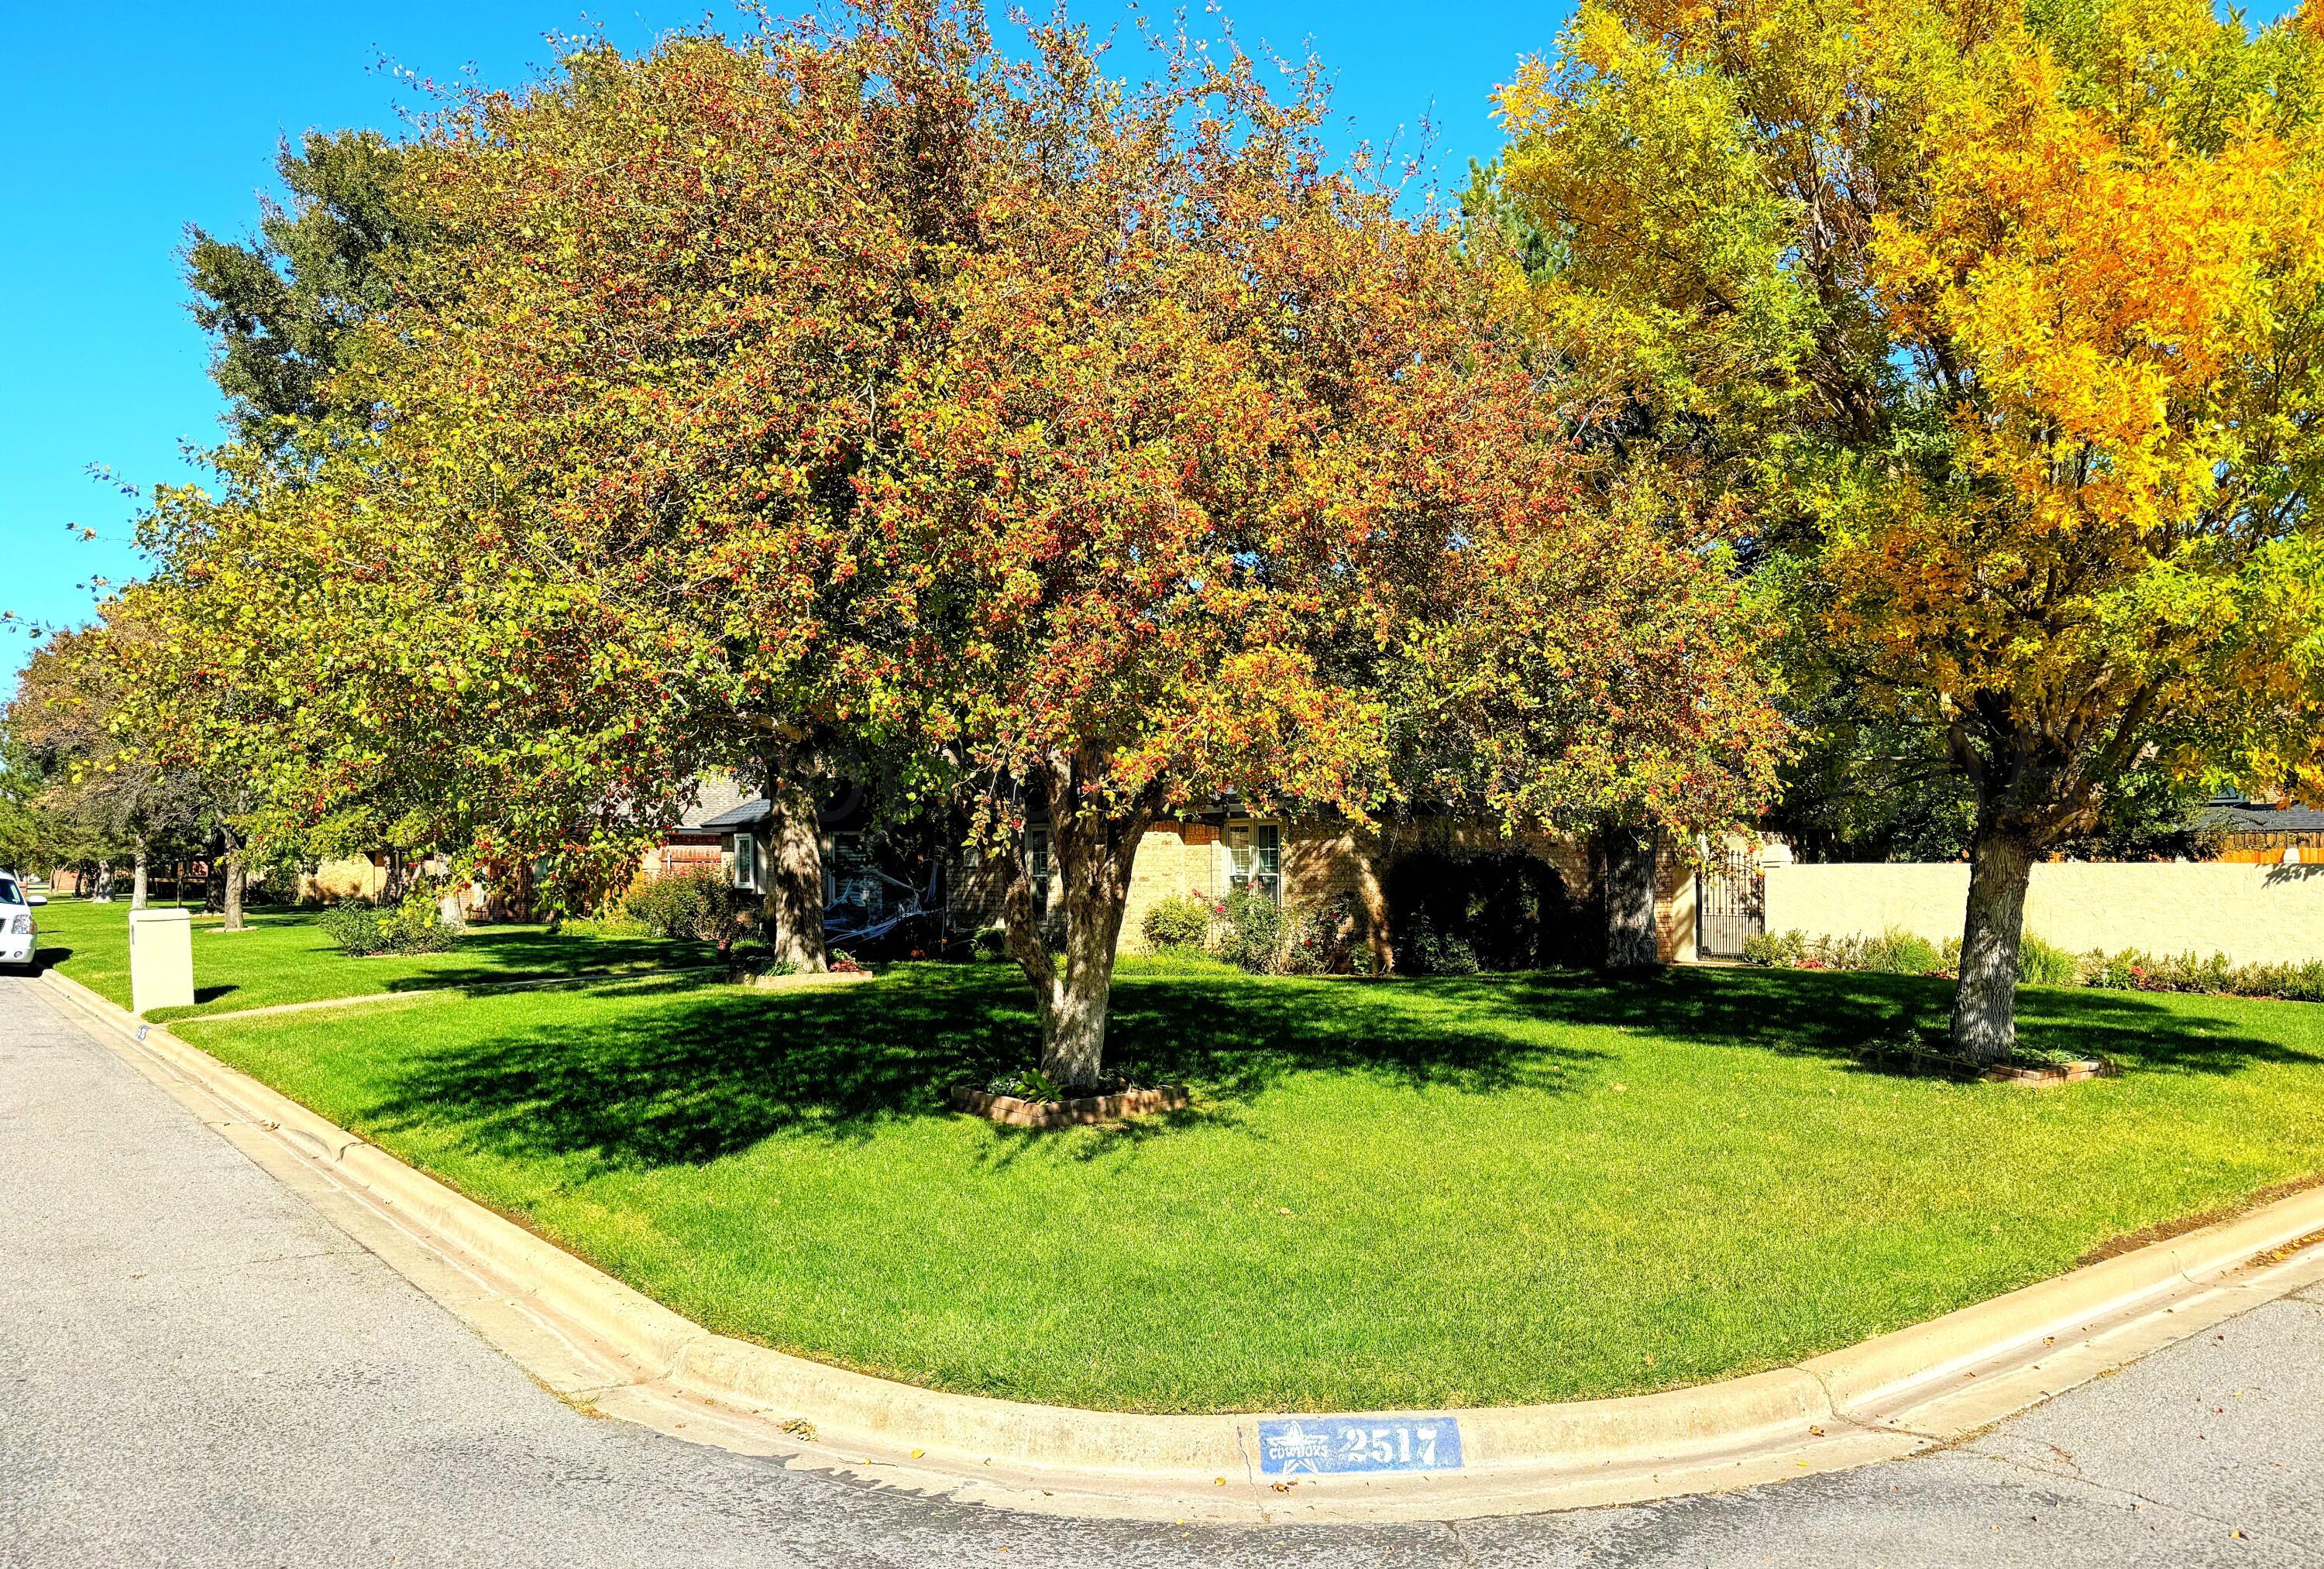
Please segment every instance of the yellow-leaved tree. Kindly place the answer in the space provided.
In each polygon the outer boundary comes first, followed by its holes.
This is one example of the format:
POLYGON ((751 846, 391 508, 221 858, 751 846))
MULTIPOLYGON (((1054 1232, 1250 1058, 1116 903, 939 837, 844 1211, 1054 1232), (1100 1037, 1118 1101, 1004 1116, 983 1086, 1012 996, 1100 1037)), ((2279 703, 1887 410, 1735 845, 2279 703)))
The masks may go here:
POLYGON ((1526 229, 1533 264, 1510 284, 1530 296, 1549 355, 1591 394, 1606 447, 1730 516, 1795 619, 1800 645, 1968 782, 1977 813, 1951 1042, 1961 1058, 1988 1063, 2013 1051, 2017 952, 2031 864, 2089 830, 2110 801, 2156 774, 2315 793, 2324 787, 2324 535, 2310 506, 2324 460, 2324 57, 2318 5, 2257 32, 2194 0, 2010 7, 1865 0, 1621 1, 1585 5, 1552 58, 1528 62, 1499 98, 1511 139, 1492 195, 1505 221, 1526 229))

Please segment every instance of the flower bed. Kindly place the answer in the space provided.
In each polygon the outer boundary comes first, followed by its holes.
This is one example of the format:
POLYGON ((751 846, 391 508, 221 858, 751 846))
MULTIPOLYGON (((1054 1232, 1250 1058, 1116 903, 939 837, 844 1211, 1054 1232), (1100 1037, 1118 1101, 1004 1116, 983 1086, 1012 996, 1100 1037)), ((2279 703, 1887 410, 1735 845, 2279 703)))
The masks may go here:
MULTIPOLYGON (((2324 959, 2301 964, 2236 964, 2220 952, 2204 959, 2192 953, 2160 958, 2132 950, 2072 954, 2029 935, 2020 946, 2019 979, 2024 984, 2324 1002, 2324 959)), ((1766 968, 1926 975, 1950 978, 1957 971, 1959 941, 1949 938, 1941 946, 1913 934, 1892 931, 1877 937, 1814 937, 1795 931, 1754 937, 1746 943, 1744 962, 1766 968)))

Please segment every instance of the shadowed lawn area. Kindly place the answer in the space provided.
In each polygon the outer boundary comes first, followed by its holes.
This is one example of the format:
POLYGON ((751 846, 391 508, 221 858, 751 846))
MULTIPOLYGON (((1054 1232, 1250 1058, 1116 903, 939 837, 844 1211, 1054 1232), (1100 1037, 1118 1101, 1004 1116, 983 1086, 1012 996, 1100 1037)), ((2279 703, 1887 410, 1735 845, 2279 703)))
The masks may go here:
POLYGON ((1837 1347, 2062 1271, 2098 1243, 2324 1170, 2324 1006, 2044 989, 2024 997, 2028 1041, 2098 1051, 2124 1063, 2126 1076, 2051 1091, 1893 1076, 1858 1060, 1861 1042, 1943 1018, 1946 986, 1914 977, 1699 969, 1618 985, 1574 974, 1370 983, 1157 972, 1132 959, 1118 989, 1112 1051, 1142 1081, 1193 1084, 1192 1111, 1118 1130, 1008 1131, 944 1110, 944 1087, 1027 1060, 1034 1033, 1021 984, 1006 967, 902 967, 868 986, 778 995, 671 980, 185 1025, 189 1038, 718 1330, 918 1383, 1046 1401, 1153 1410, 1417 1407, 1597 1397, 1718 1379, 1837 1347))
MULTIPOLYGON (((475 927, 454 951, 429 955, 353 958, 341 951, 318 926, 313 911, 252 912, 244 932, 224 933, 218 917, 194 917, 192 945, 197 1005, 190 1009, 157 1009, 150 1015, 157 1020, 374 993, 552 977, 586 971, 631 971, 715 963, 707 946, 645 938, 612 938, 571 931, 552 935, 539 925, 503 924, 475 927)), ((42 960, 124 1007, 131 1005, 127 901, 104 904, 57 898, 38 912, 42 960)))

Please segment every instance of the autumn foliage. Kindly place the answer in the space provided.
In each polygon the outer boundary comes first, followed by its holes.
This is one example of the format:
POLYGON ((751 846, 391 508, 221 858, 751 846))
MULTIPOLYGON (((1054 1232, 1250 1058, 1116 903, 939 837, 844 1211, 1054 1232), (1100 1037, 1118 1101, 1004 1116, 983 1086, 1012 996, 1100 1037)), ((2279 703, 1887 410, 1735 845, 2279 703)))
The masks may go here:
POLYGON ((1742 5, 1586 5, 1553 59, 1528 64, 1500 98, 1512 135, 1499 193, 1535 243, 1536 266, 1506 280, 1635 462, 1707 509, 1725 509, 1794 622, 1804 684, 1841 683, 1969 780, 1978 813, 1954 1041, 1979 1061, 2006 1054, 2026 869, 2151 775, 2313 794, 2324 785, 2324 554, 2309 508, 2324 449, 2324 262, 2314 28, 2298 19, 2255 33, 2190 3, 2014 11, 1869 0, 1757 0, 1742 5))
POLYGON ((218 486, 166 495, 148 526, 198 666, 240 686, 270 808, 284 823, 399 834, 579 887, 669 821, 702 769, 730 766, 767 789, 777 816, 768 923, 786 958, 821 963, 816 794, 844 775, 958 812, 969 844, 1010 883, 1010 947, 1036 995, 1050 1077, 1066 1085, 1099 1078, 1112 957, 1138 838, 1159 814, 1235 802, 1369 818, 1449 810, 1521 826, 1713 828, 1750 811, 1766 790, 1779 735, 1754 655, 1758 625, 1721 551, 1582 474, 1567 390, 1534 359, 1530 324, 1482 289, 1477 244, 1323 151, 1321 71, 1158 36, 1145 85, 1119 80, 1081 30, 1046 23, 998 50, 973 11, 913 0, 733 39, 684 33, 634 59, 590 44, 528 89, 463 97, 397 156, 396 210, 426 242, 379 265, 394 297, 339 341, 327 416, 276 451, 224 454, 218 486), (1062 954, 1036 916, 1022 836, 1037 821, 1052 836, 1062 954))

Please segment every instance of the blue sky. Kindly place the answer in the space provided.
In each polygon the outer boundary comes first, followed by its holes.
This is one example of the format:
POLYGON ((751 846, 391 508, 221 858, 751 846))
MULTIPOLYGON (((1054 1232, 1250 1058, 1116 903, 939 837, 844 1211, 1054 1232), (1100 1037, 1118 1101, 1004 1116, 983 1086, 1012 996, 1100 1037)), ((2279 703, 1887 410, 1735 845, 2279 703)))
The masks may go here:
MULTIPOLYGON (((254 222, 278 141, 309 127, 396 126, 401 96, 379 60, 439 79, 473 69, 486 83, 517 83, 550 55, 543 34, 596 25, 632 48, 705 16, 701 1, 586 11, 549 0, 407 0, 386 7, 280 4, 115 5, 83 4, 10 6, 7 41, 17 66, 0 108, 10 158, 0 165, 0 210, 9 220, 0 255, 0 297, 12 303, 0 367, 0 609, 51 622, 86 619, 92 575, 122 578, 137 571, 126 537, 135 500, 88 477, 93 464, 139 488, 192 477, 180 445, 215 440, 220 403, 206 376, 207 344, 189 317, 177 254, 188 224, 237 235, 254 222), (73 523, 99 530, 93 543, 68 536, 73 523)), ((1550 46, 1565 5, 1470 5, 1418 9, 1406 4, 1254 0, 1230 8, 1240 37, 1290 54, 1309 41, 1337 75, 1336 111, 1358 136, 1378 142, 1435 120, 1434 162, 1445 185, 1458 188, 1470 156, 1489 156, 1497 144, 1486 96, 1523 53, 1550 46)), ((1120 0, 1087 0, 1074 14, 1102 29, 1130 15, 1120 0)), ((0 641, 0 684, 12 679, 32 642, 12 631, 0 641)))
MULTIPOLYGON (((0 352, 0 609, 49 622, 85 619, 92 576, 124 577, 137 569, 125 538, 135 500, 88 476, 97 464, 138 488, 191 478, 180 445, 215 439, 220 406, 205 373, 207 345, 189 317, 177 254, 189 223, 237 235, 253 223, 278 141, 309 127, 396 126, 401 96, 380 60, 439 79, 470 69, 489 84, 516 84, 550 54, 543 34, 596 26, 628 48, 704 17, 703 0, 586 12, 557 0, 402 0, 384 7, 302 4, 39 5, 12 4, 5 37, 17 69, 0 103, 0 210, 8 220, 0 252, 0 295, 11 307, 0 352), (73 523, 99 531, 89 544, 68 536, 73 523)), ((1487 96, 1526 52, 1548 49, 1570 4, 1390 5, 1387 0, 1233 0, 1229 8, 1242 38, 1292 54, 1310 42, 1334 72, 1344 141, 1411 138, 1432 120, 1437 179, 1457 189, 1470 160, 1498 147, 1487 96)), ((1074 14, 1101 29, 1122 24, 1130 13, 1121 0, 1079 0, 1074 14)), ((0 693, 31 647, 26 637, 0 633, 0 693)), ((2258 0, 2247 12, 2255 22, 2281 14, 2288 0, 2258 0)))

